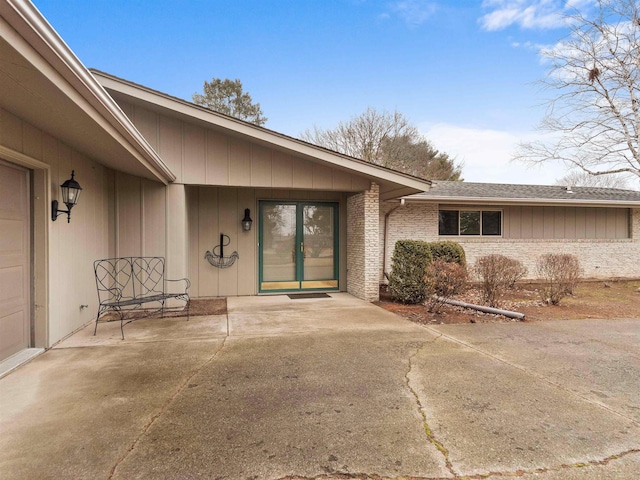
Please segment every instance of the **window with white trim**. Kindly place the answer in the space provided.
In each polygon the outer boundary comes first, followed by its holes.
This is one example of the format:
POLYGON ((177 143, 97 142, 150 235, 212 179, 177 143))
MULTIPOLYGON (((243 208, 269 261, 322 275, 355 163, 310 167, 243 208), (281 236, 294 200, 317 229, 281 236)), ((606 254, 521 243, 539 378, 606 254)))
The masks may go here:
POLYGON ((502 236, 502 210, 439 210, 438 216, 439 224, 439 235, 444 236, 502 236))

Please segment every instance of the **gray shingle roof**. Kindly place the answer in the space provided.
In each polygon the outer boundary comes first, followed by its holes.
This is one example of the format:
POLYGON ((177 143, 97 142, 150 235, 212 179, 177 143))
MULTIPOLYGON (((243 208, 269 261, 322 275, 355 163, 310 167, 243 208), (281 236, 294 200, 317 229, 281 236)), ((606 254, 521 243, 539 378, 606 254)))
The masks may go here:
POLYGON ((406 197, 411 200, 448 199, 454 200, 487 199, 523 200, 523 202, 539 200, 551 202, 555 201, 575 203, 603 202, 620 203, 640 203, 640 192, 636 191, 608 188, 582 187, 571 187, 569 192, 566 186, 554 186, 480 183, 445 181, 434 181, 431 190, 406 197))

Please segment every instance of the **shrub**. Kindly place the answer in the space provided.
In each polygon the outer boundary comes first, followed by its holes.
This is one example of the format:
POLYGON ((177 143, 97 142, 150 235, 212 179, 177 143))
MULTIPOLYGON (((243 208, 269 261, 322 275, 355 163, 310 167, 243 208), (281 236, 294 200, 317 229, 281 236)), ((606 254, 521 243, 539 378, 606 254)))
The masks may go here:
POLYGON ((463 291, 467 284, 468 276, 466 267, 457 263, 440 260, 435 260, 427 267, 425 276, 428 290, 430 294, 427 300, 428 310, 435 313, 439 312, 445 300, 463 291))
POLYGON ((516 282, 526 276, 529 270, 523 265, 521 261, 507 257, 504 257, 508 260, 505 263, 503 276, 504 275, 506 284, 509 288, 513 288, 516 282))
POLYGON ((396 242, 392 258, 392 271, 389 280, 389 290, 394 301, 410 304, 420 303, 423 302, 427 295, 427 285, 425 279, 425 274, 427 266, 431 263, 432 257, 428 244, 424 241, 406 240, 401 240, 396 242))
POLYGON ((497 307, 504 293, 515 281, 517 275, 523 275, 527 273, 521 273, 524 268, 520 262, 502 255, 496 254, 481 257, 476 261, 473 268, 474 272, 481 281, 481 289, 484 302, 492 307, 497 307))
POLYGON ((536 267, 539 278, 544 282, 540 292, 543 301, 557 306, 565 296, 572 294, 579 281, 582 274, 582 269, 578 259, 575 255, 567 254, 544 254, 538 258, 536 267))
POLYGON ((446 262, 453 262, 465 266, 466 264, 466 257, 465 252, 462 246, 456 242, 450 241, 441 241, 437 242, 432 242, 428 244, 434 261, 437 260, 442 260, 446 262))

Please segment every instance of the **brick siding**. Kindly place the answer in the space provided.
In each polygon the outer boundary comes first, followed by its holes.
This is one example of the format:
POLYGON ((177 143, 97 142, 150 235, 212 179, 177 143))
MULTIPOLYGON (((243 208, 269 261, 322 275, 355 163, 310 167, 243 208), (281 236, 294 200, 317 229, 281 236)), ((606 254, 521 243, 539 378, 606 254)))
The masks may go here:
MULTIPOLYGON (((640 278, 640 209, 631 209, 631 239, 514 239, 479 237, 457 237, 452 239, 461 244, 465 251, 468 264, 473 264, 478 257, 491 254, 500 254, 520 260, 528 269, 528 279, 535 279, 537 258, 544 253, 565 253, 577 255, 583 269, 585 278, 640 278)), ((389 215, 386 252, 383 252, 385 215, 399 203, 387 202, 380 206, 380 263, 386 258, 386 269, 388 274, 391 269, 391 257, 396 241, 402 239, 438 241, 438 205, 421 203, 409 204, 399 207, 389 215)), ((379 279, 383 281, 382 266, 379 272, 379 279)))
POLYGON ((379 186, 372 182, 370 190, 350 196, 347 200, 347 291, 357 297, 369 301, 379 300, 379 283, 378 278, 380 266, 379 248, 379 186))

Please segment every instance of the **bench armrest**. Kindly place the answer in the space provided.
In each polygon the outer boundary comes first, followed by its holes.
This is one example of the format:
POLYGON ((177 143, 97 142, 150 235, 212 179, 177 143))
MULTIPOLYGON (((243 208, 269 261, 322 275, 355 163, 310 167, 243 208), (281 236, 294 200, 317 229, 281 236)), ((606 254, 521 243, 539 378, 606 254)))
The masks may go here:
POLYGON ((185 292, 189 289, 191 284, 189 279, 187 278, 183 278, 179 279, 164 279, 165 283, 170 282, 185 282, 185 286, 184 290, 185 292))
POLYGON ((101 293, 106 291, 109 295, 109 300, 111 300, 120 301, 123 297, 123 293, 121 288, 115 287, 111 287, 113 288, 102 288, 98 290, 99 298, 99 303, 101 303, 105 300, 102 297, 101 293))

